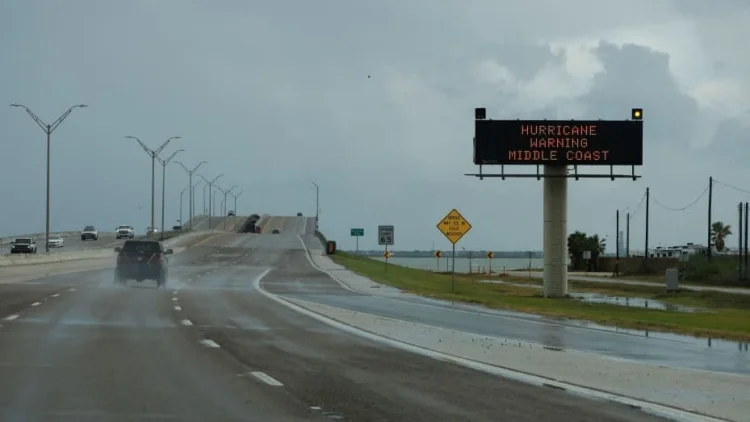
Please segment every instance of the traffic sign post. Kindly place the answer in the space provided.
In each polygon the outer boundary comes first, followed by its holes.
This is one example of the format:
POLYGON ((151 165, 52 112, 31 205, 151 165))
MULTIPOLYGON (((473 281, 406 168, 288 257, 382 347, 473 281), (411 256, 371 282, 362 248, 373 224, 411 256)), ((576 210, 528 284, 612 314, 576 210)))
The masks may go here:
POLYGON ((379 225, 378 228, 378 244, 385 246, 385 270, 387 273, 388 263, 388 258, 390 257, 390 253, 388 251, 388 246, 394 244, 394 225, 379 225))
POLYGON ((436 258, 436 272, 439 272, 439 264, 442 253, 440 250, 437 250, 434 254, 434 255, 436 258))
POLYGON ((364 236, 364 229, 362 228, 351 228, 350 231, 351 236, 355 237, 356 241, 356 254, 358 255, 358 238, 364 236))
POLYGON ((492 273, 492 260, 494 256, 494 253, 491 251, 487 253, 487 256, 489 264, 489 274, 491 277, 492 273))
POLYGON ((438 223, 437 228, 452 244, 452 291, 455 291, 455 245, 464 235, 470 231, 472 227, 468 221, 455 209, 453 209, 438 223))

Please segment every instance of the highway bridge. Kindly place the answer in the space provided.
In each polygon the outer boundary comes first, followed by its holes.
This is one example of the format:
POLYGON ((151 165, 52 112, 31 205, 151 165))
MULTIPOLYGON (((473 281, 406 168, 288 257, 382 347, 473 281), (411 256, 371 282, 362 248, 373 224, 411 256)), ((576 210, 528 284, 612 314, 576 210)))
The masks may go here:
POLYGON ((0 267, 0 421, 331 421, 563 421, 740 420, 748 407, 748 360, 729 350, 711 350, 663 338, 643 338, 582 325, 419 298, 374 283, 338 267, 325 257, 312 217, 255 215, 260 234, 248 229, 250 218, 204 220, 196 221, 194 232, 165 241, 179 251, 171 259, 167 290, 146 284, 114 285, 113 256, 61 263, 0 267), (715 419, 695 413, 711 413, 715 419))

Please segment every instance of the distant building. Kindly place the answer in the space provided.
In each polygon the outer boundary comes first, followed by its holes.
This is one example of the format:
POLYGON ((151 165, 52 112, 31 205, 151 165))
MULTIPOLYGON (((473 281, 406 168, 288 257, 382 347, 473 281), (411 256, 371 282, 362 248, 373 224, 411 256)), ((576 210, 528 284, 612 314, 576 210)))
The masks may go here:
MULTIPOLYGON (((693 255, 707 255, 708 247, 698 244, 688 243, 684 245, 666 246, 667 247, 661 246, 655 248, 649 249, 649 258, 666 258, 687 259, 693 255)), ((630 256, 639 257, 637 256, 643 257, 643 251, 635 252, 635 251, 630 256)))

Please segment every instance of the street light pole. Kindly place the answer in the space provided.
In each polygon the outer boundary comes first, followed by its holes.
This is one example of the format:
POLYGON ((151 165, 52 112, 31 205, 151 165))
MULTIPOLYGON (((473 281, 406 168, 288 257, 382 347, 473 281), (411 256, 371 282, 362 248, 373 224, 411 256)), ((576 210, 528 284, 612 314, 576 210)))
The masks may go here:
MULTIPOLYGON (((208 162, 204 160, 200 162, 191 170, 186 167, 182 162, 176 160, 176 163, 180 164, 187 173, 189 177, 189 186, 193 186, 192 179, 193 174, 196 172, 199 167, 208 162)), ((189 210, 190 222, 189 229, 192 230, 193 218, 193 189, 191 189, 189 196, 189 210)))
MULTIPOLYGON (((178 136, 172 137, 168 139, 155 150, 148 148, 139 138, 132 136, 126 136, 127 139, 135 139, 147 154, 151 157, 152 163, 151 198, 151 220, 150 227, 152 231, 155 227, 155 162, 158 155, 169 143, 172 139, 179 139, 182 137, 178 136)), ((147 236, 150 236, 151 232, 147 232, 147 236)))
POLYGON ((236 229, 237 206, 237 198, 243 194, 246 190, 243 190, 236 194, 232 193, 232 195, 234 199, 234 205, 233 209, 234 211, 233 221, 233 225, 236 229))
MULTIPOLYGON (((194 214, 195 204, 195 188, 204 182, 201 180, 199 180, 193 185, 192 190, 193 205, 192 203, 193 211, 194 214)), ((192 222, 191 221, 191 231, 193 227, 192 222)))
POLYGON ((183 196, 185 192, 189 189, 191 189, 191 186, 189 186, 187 187, 181 191, 180 200, 180 225, 182 226, 184 225, 183 218, 183 196))
MULTIPOLYGON (((209 193, 211 205, 213 208, 216 204, 215 205, 216 197, 216 191, 214 191, 213 194, 209 193)), ((224 190, 219 186, 217 185, 213 186, 213 187, 219 191, 224 192, 224 190)), ((220 205, 220 212, 222 212, 222 209, 220 205)))
MULTIPOLYGON (((225 191, 223 191, 224 195, 224 210, 223 215, 224 219, 223 220, 222 219, 223 223, 222 229, 226 230, 227 204, 227 195, 231 193, 233 189, 237 188, 239 186, 237 185, 232 186, 232 187, 225 191)), ((235 209, 235 213, 236 215, 236 211, 235 209)))
POLYGON ((46 134, 47 149, 46 164, 46 205, 45 228, 45 252, 49 253, 50 220, 51 176, 50 178, 51 168, 51 134, 70 114, 74 109, 88 107, 84 104, 80 104, 72 106, 67 110, 51 124, 46 124, 27 107, 21 104, 13 103, 10 107, 17 107, 25 109, 25 110, 46 134))
POLYGON ((198 173, 198 176, 202 178, 208 187, 209 200, 208 215, 208 227, 210 231, 211 225, 213 206, 212 201, 212 191, 214 183, 221 177, 225 174, 221 173, 212 180, 210 181, 202 175, 198 173))
POLYGON ((164 240, 164 235, 165 229, 164 225, 165 221, 165 191, 166 183, 165 185, 166 171, 166 167, 177 153, 185 151, 184 149, 180 149, 173 152, 167 159, 163 160, 157 156, 156 158, 163 167, 162 182, 162 194, 161 217, 161 221, 160 240, 164 240))
POLYGON ((319 186, 316 182, 311 182, 314 187, 315 187, 316 195, 316 206, 315 219, 316 217, 315 225, 315 229, 318 230, 319 226, 319 210, 320 212, 319 203, 319 186))
POLYGON ((208 184, 204 184, 203 189, 203 211, 204 215, 207 214, 207 209, 208 211, 206 200, 206 191, 208 187, 208 184))

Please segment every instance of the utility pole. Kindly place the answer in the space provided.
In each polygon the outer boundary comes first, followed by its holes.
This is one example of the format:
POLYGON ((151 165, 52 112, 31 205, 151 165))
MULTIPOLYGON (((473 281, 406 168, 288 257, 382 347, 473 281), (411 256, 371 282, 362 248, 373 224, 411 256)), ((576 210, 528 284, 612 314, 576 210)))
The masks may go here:
POLYGON ((739 267, 738 275, 738 279, 741 279, 743 272, 743 259, 742 255, 743 243, 743 209, 741 201, 738 205, 739 222, 738 227, 739 227, 738 232, 738 240, 739 262, 738 269, 739 267))
POLYGON ((171 140, 182 138, 179 136, 172 137, 168 139, 155 150, 148 148, 139 138, 132 136, 126 136, 127 139, 135 139, 147 154, 151 157, 152 163, 151 190, 151 214, 150 231, 146 231, 149 238, 155 226, 155 166, 156 158, 161 151, 168 145, 171 140))
POLYGON ((318 230, 319 228, 319 210, 320 212, 319 203, 319 186, 316 182, 311 182, 314 187, 315 187, 316 195, 316 206, 315 219, 316 217, 315 224, 315 229, 318 230))
POLYGON ((645 225, 645 240, 644 263, 644 269, 647 273, 648 269, 648 257, 649 251, 648 253, 649 241, 649 216, 650 194, 650 189, 648 186, 646 189, 646 198, 645 225))
POLYGON ((619 270, 620 248, 620 229, 619 231, 620 225, 620 214, 619 209, 616 212, 616 256, 615 267, 614 271, 615 275, 619 275, 619 270))
MULTIPOLYGON (((197 171, 200 166, 208 162, 204 160, 200 162, 191 170, 186 167, 182 162, 176 161, 185 171, 189 177, 189 186, 192 187, 193 186, 192 179, 193 174, 197 171)), ((194 215, 194 201, 193 190, 191 187, 189 197, 189 219, 190 217, 189 229, 192 230, 193 221, 194 215)))
POLYGON ((707 246, 708 244, 707 252, 707 256, 710 263, 712 259, 712 197, 713 179, 712 175, 709 179, 708 204, 708 217, 707 240, 707 246))
POLYGON ((208 205, 208 229, 211 230, 211 226, 212 212, 213 208, 212 199, 213 185, 219 178, 223 176, 223 173, 217 176, 212 180, 210 181, 206 178, 200 174, 197 175, 202 178, 208 187, 209 204, 208 205))
POLYGON ((748 226, 750 222, 748 218, 748 202, 745 202, 744 211, 744 267, 745 271, 744 276, 745 280, 747 280, 748 274, 748 237, 749 233, 748 226))
POLYGON ((34 113, 27 107, 21 104, 15 103, 10 105, 13 107, 23 108, 46 134, 46 142, 47 146, 46 159, 46 205, 45 228, 45 252, 49 253, 50 220, 51 190, 51 179, 50 175, 51 171, 51 135, 70 114, 74 109, 88 107, 84 104, 74 105, 67 110, 51 124, 46 124, 34 113))
POLYGON ((165 224, 165 191, 166 183, 165 185, 166 171, 166 167, 177 153, 185 151, 184 149, 180 149, 175 151, 165 160, 163 160, 157 156, 156 158, 163 167, 162 182, 162 190, 161 221, 160 240, 164 240, 165 224))
POLYGON ((238 197, 242 195, 246 190, 243 190, 236 194, 232 193, 232 195, 234 199, 234 212, 233 225, 236 229, 237 208, 237 201, 238 197))
POLYGON ((626 213, 626 247, 625 256, 629 258, 630 232, 630 212, 626 213))

